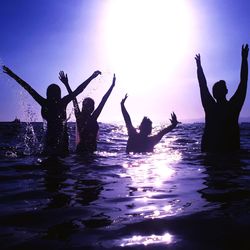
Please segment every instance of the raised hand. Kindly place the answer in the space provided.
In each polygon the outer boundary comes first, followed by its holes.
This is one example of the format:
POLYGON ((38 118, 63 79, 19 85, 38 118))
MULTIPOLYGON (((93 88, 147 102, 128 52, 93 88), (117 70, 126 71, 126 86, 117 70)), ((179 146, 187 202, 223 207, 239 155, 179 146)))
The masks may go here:
POLYGON ((200 54, 196 54, 195 58, 197 66, 197 67, 201 67, 201 61, 200 54))
POLYGON ((3 67, 2 65, 3 71, 3 72, 11 76, 12 74, 13 76, 13 73, 9 68, 4 65, 3 67))
POLYGON ((170 120, 171 124, 175 126, 179 123, 180 123, 177 119, 176 115, 173 111, 173 113, 171 113, 171 119, 170 120))
POLYGON ((59 78, 64 85, 69 85, 68 80, 67 74, 64 73, 64 71, 60 71, 59 74, 59 78))
POLYGON ((247 59, 248 58, 248 54, 249 50, 248 44, 245 45, 245 47, 243 43, 242 48, 241 54, 243 59, 247 59))
POLYGON ((95 71, 92 75, 92 76, 90 77, 95 78, 99 75, 101 75, 101 71, 95 71))
POLYGON ((114 87, 115 86, 116 78, 115 74, 113 75, 113 79, 112 86, 114 87))
POLYGON ((128 96, 127 93, 123 99, 122 98, 121 105, 125 105, 124 104, 128 96))

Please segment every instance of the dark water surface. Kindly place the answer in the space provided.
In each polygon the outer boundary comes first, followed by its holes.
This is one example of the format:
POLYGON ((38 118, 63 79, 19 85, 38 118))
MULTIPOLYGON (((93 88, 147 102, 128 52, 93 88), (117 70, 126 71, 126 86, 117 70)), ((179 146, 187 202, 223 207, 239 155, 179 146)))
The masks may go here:
MULTIPOLYGON (((206 155, 199 152, 203 124, 183 124, 177 129, 163 138, 153 154, 126 155, 125 150, 127 137, 124 126, 100 124, 100 135, 97 154, 84 158, 73 154, 63 159, 45 159, 36 154, 42 149, 42 123, 28 124, 24 123, 19 127, 5 123, 0 124, 0 249, 146 249, 215 249, 250 249, 250 124, 241 124, 242 143, 243 153, 236 155, 206 155)), ((74 151, 74 124, 70 122, 70 148, 74 151)))

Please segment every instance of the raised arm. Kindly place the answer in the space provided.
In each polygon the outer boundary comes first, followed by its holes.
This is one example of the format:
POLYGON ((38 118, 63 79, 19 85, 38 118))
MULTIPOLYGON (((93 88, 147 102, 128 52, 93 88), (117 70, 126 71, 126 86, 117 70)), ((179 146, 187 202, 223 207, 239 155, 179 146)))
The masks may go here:
POLYGON ((176 116, 174 112, 171 115, 171 120, 170 118, 171 125, 170 125, 167 127, 161 130, 157 135, 153 136, 152 137, 154 144, 154 145, 158 143, 162 138, 163 136, 173 130, 177 125, 179 123, 176 116))
POLYGON ((68 95, 63 98, 66 103, 69 103, 71 101, 85 89, 91 81, 99 75, 102 73, 99 71, 95 71, 90 77, 77 87, 75 91, 72 92, 68 95))
POLYGON ((42 106, 45 102, 45 99, 41 96, 27 83, 18 76, 7 67, 5 66, 3 66, 3 72, 10 76, 11 77, 15 80, 34 98, 36 102, 42 106))
POLYGON ((109 89, 103 97, 100 103, 94 112, 92 116, 93 118, 97 120, 97 119, 99 116, 104 106, 112 91, 115 85, 116 79, 115 75, 114 73, 112 84, 109 89))
POLYGON ((135 130, 132 124, 131 119, 126 109, 124 104, 128 96, 127 93, 123 99, 122 98, 121 104, 121 108, 122 112, 125 122, 128 132, 128 136, 129 135, 135 131, 135 130))
POLYGON ((197 54, 195 57, 197 68, 197 74, 200 90, 201 99, 202 103, 204 109, 207 109, 206 108, 210 103, 214 103, 214 100, 208 89, 207 84, 207 82, 201 65, 201 61, 200 54, 197 54))
POLYGON ((247 90, 248 72, 248 55, 249 49, 248 44, 244 45, 246 46, 242 45, 241 55, 242 57, 241 67, 240 78, 240 82, 238 87, 235 93, 232 97, 230 101, 231 102, 233 102, 239 111, 239 113, 241 109, 245 100, 247 90))
MULTIPOLYGON (((74 92, 71 89, 70 85, 69 84, 67 74, 66 74, 62 71, 60 71, 59 74, 59 78, 61 81, 65 86, 69 94, 71 94, 74 92)), ((76 118, 77 118, 80 113, 80 110, 76 97, 74 97, 73 100, 74 109, 76 118)))

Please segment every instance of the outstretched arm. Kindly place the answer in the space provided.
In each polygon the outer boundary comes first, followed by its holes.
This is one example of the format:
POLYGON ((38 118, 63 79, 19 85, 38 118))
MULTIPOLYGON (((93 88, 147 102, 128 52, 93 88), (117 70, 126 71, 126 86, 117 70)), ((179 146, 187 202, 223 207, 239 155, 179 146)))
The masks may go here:
POLYGON ((18 76, 7 67, 6 66, 2 66, 4 74, 5 73, 11 77, 19 83, 30 95, 34 98, 36 102, 42 106, 46 100, 41 96, 27 83, 18 76))
POLYGON ((177 125, 179 123, 176 116, 174 112, 171 115, 171 120, 170 118, 171 125, 170 125, 159 132, 157 135, 153 136, 152 135, 153 142, 154 140, 154 145, 155 145, 161 140, 163 136, 173 130, 177 125))
POLYGON ((92 116, 96 121, 99 116, 104 106, 112 91, 115 85, 116 79, 115 75, 114 73, 112 84, 109 89, 103 97, 100 103, 94 112, 92 116))
POLYGON ((214 100, 209 91, 207 86, 207 82, 201 65, 201 61, 200 54, 197 54, 195 57, 196 62, 197 66, 197 74, 200 90, 201 99, 202 103, 204 109, 207 109, 206 108, 209 104, 214 102, 214 100))
POLYGON ((242 45, 241 57, 242 56, 241 68, 240 77, 240 82, 238 87, 235 93, 232 97, 230 101, 232 101, 236 106, 239 111, 240 111, 243 105, 246 95, 247 90, 248 72, 248 55, 249 49, 248 44, 244 45, 246 46, 242 45))
POLYGON ((101 72, 99 71, 95 71, 91 76, 80 85, 76 88, 76 90, 71 93, 63 98, 66 103, 68 103, 72 100, 84 90, 93 79, 97 77, 97 76, 101 74, 101 72))
MULTIPOLYGON (((62 71, 60 71, 59 74, 59 78, 61 81, 65 86, 69 94, 71 94, 74 92, 71 89, 70 85, 69 84, 67 74, 66 74, 62 71)), ((74 97, 73 100, 74 109, 76 118, 77 118, 80 112, 80 110, 76 97, 74 97)))
POLYGON ((131 119, 126 109, 124 104, 128 96, 127 93, 123 99, 122 98, 121 104, 121 108, 122 112, 125 122, 128 132, 128 136, 129 135, 133 132, 135 131, 135 130, 132 124, 131 119))

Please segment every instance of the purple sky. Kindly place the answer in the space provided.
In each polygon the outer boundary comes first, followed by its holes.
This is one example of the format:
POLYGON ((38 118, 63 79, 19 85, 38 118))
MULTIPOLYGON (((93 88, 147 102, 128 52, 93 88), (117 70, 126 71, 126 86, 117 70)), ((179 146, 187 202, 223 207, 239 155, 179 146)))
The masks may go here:
MULTIPOLYGON (((180 120, 203 118, 204 114, 200 100, 194 57, 196 53, 200 53, 204 69, 210 90, 214 82, 221 79, 226 80, 229 90, 228 99, 233 94, 239 82, 241 55, 241 44, 250 42, 250 2, 246 0, 211 0, 207 1, 195 0, 180 0, 176 6, 177 1, 151 0, 59 0, 10 0, 2 1, 0 10, 1 32, 0 61, 1 65, 6 65, 38 91, 41 95, 45 96, 47 86, 52 83, 61 85, 62 93, 66 94, 65 87, 58 81, 58 72, 63 69, 68 75, 73 89, 96 70, 101 70, 104 74, 90 84, 83 94, 78 97, 80 102, 86 95, 94 98, 97 104, 112 82, 112 74, 116 73, 117 83, 99 119, 104 122, 122 120, 120 109, 120 100, 127 92, 129 96, 126 104, 133 120, 139 120, 145 115, 149 116, 153 121, 168 121, 171 112, 175 111, 180 120)), ((41 121, 40 108, 17 83, 4 74, 0 72, 0 100, 1 104, 0 117, 1 121, 13 120, 16 116, 24 120, 32 120, 41 121)), ((240 117, 250 117, 250 90, 248 94, 240 117)), ((68 115, 72 110, 71 103, 68 107, 68 115)))

